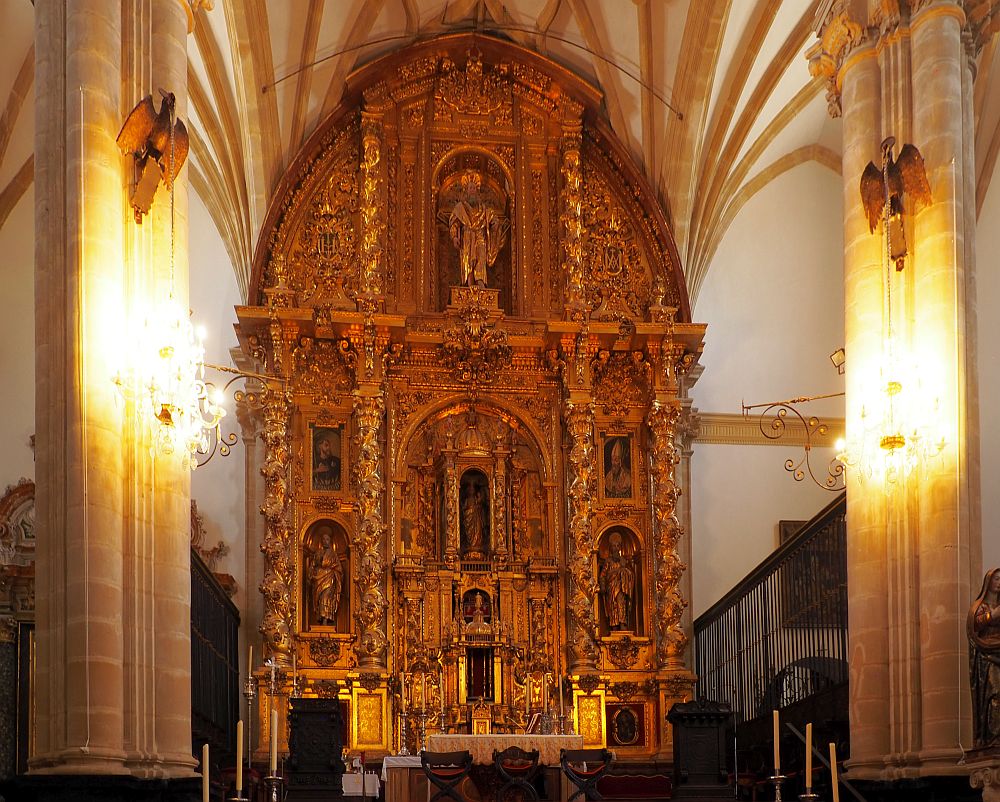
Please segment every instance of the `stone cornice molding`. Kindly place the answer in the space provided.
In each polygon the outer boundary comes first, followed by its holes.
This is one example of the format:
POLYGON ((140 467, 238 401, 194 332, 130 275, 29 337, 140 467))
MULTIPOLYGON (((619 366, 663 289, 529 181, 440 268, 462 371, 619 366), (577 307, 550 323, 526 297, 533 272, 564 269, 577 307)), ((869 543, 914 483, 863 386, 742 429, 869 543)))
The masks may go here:
MULTIPOLYGON (((800 447, 806 444, 805 433, 800 425, 790 419, 786 419, 786 433, 779 439, 771 439, 765 436, 761 427, 766 430, 769 425, 770 416, 762 422, 759 415, 745 416, 739 413, 710 413, 698 412, 697 417, 697 428, 692 439, 696 445, 708 444, 750 446, 765 446, 800 447)), ((844 437, 845 423, 843 418, 820 418, 820 423, 827 426, 826 434, 822 435, 814 430, 811 440, 811 446, 833 448, 837 439, 844 437)))

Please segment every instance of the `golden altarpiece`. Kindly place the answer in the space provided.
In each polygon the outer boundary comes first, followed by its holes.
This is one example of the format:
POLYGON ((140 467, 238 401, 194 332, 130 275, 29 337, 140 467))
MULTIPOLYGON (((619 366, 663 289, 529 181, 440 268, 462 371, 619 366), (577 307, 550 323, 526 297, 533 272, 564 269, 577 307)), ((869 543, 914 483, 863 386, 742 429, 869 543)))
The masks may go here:
POLYGON ((612 744, 623 758, 670 757, 669 706, 690 694, 694 678, 685 665, 677 515, 678 378, 697 360, 705 327, 692 324, 675 246, 651 191, 603 120, 598 90, 540 55, 489 37, 457 35, 421 43, 372 63, 351 77, 342 107, 316 132, 285 176, 266 220, 254 268, 250 306, 238 308, 240 346, 270 380, 260 400, 265 446, 264 643, 289 693, 294 663, 299 693, 336 695, 344 702, 350 748, 377 753, 398 750, 405 719, 411 750, 418 730, 518 732, 534 712, 564 710, 588 744, 612 744))

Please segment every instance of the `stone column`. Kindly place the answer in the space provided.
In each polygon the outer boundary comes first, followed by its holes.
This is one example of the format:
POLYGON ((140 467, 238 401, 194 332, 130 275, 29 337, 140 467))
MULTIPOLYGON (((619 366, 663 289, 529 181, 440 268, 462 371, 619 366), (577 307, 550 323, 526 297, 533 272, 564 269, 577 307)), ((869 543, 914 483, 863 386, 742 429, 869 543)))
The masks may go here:
POLYGON ((132 217, 124 208, 122 159, 114 140, 122 121, 120 92, 121 4, 90 0, 67 4, 58 0, 39 0, 35 6, 36 112, 35 140, 36 338, 36 497, 38 543, 36 561, 37 636, 35 749, 31 771, 124 775, 123 720, 122 554, 123 550, 123 420, 111 375, 119 355, 123 310, 123 223, 132 217))
POLYGON ((594 566, 595 546, 591 522, 593 511, 593 488, 595 480, 596 460, 594 441, 594 404, 586 402, 569 401, 565 403, 565 424, 569 435, 570 449, 568 464, 569 530, 567 561, 569 577, 568 626, 569 672, 574 673, 590 673, 596 671, 599 654, 595 608, 597 588, 594 566))
POLYGON ((968 61, 961 31, 966 21, 961 2, 925 2, 911 21, 913 69, 913 135, 926 164, 933 202, 914 217, 913 280, 915 310, 914 353, 919 355, 925 395, 934 395, 940 408, 933 423, 942 426, 947 445, 941 457, 927 461, 918 480, 920 624, 920 763, 924 773, 957 773, 963 745, 971 743, 971 718, 965 613, 980 580, 981 548, 979 534, 972 526, 972 506, 979 503, 978 452, 969 449, 969 441, 979 437, 974 398, 978 386, 974 346, 975 318, 968 315, 974 260, 967 241, 975 237, 974 202, 967 190, 967 153, 974 153, 974 134, 969 115, 972 105, 971 85, 964 81, 968 61))

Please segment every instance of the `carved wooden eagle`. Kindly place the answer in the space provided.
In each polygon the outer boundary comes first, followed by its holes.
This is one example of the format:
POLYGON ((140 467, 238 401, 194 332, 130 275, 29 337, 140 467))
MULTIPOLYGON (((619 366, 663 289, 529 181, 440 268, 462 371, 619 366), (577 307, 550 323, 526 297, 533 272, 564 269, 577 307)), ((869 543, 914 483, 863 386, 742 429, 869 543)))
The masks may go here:
POLYGON ((116 140, 123 153, 133 153, 138 178, 130 200, 134 211, 136 222, 141 223, 142 216, 148 212, 161 178, 169 188, 185 162, 189 147, 188 133, 182 121, 174 118, 175 96, 160 89, 162 100, 159 112, 155 110, 151 94, 144 97, 129 114, 116 140), (173 134, 171 156, 171 130, 173 134))
POLYGON ((861 198, 871 232, 875 232, 884 213, 886 202, 889 207, 889 236, 891 256, 895 261, 897 270, 901 270, 906 252, 905 236, 900 217, 907 210, 903 198, 913 201, 915 207, 930 204, 932 199, 923 159, 917 148, 909 143, 903 145, 897 159, 893 159, 892 150, 895 143, 895 137, 888 137, 881 144, 884 168, 880 169, 874 162, 869 162, 862 174, 860 185, 861 198))

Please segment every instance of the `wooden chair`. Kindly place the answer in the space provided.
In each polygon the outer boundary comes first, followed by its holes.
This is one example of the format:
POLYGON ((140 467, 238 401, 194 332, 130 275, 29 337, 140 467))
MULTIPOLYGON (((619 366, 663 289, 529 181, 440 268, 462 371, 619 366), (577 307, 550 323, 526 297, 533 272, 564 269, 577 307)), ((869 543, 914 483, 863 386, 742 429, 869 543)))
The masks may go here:
POLYGON ((568 802, 572 802, 578 797, 588 800, 602 800, 603 797, 596 788, 597 783, 607 772, 610 766, 613 754, 607 749, 595 749, 567 750, 563 749, 560 754, 560 762, 563 773, 579 789, 568 798, 568 802))
POLYGON ((538 768, 539 750, 526 751, 516 746, 512 746, 500 752, 494 749, 493 760, 498 776, 498 780, 503 783, 496 791, 496 802, 503 802, 510 792, 521 791, 520 799, 537 802, 539 796, 533 784, 538 768))
POLYGON ((458 790, 458 786, 470 773, 472 766, 472 757, 470 752, 466 750, 452 752, 421 752, 421 767, 433 788, 439 789, 430 798, 429 802, 441 799, 451 799, 457 802, 465 802, 458 790))

